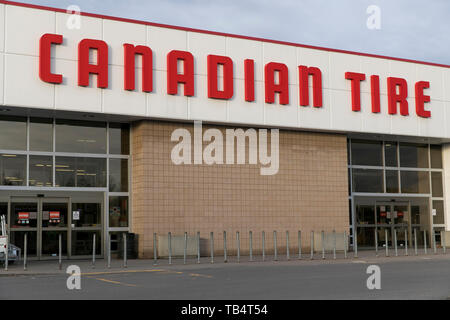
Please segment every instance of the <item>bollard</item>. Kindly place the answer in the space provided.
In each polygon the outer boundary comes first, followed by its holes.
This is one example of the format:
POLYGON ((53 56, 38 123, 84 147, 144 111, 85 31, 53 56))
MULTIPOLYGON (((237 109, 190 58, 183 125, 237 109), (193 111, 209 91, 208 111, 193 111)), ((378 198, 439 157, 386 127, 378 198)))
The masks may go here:
POLYGON ((58 260, 59 264, 59 270, 62 270, 62 235, 60 232, 59 237, 59 262, 58 260))
POLYGON ((323 229, 321 232, 322 251, 322 259, 325 259, 325 235, 323 229))
POLYGON ((93 246, 92 261, 92 268, 95 268, 95 254, 96 238, 96 234, 94 231, 93 236, 93 246))
POLYGON ((290 259, 289 243, 289 231, 286 231, 286 257, 289 262, 290 259))
POLYGON ((210 232, 210 247, 211 263, 214 263, 214 237, 213 232, 210 232))
POLYGON ((354 258, 358 258, 358 251, 357 236, 357 232, 355 232, 353 236, 353 244, 354 254, 354 258))
POLYGON ((5 253, 5 261, 4 265, 5 267, 5 271, 8 271, 8 266, 9 260, 8 262, 9 256, 9 238, 7 238, 5 250, 6 250, 5 253))
POLYGON ((314 231, 311 231, 310 248, 311 246, 310 260, 313 260, 314 254, 314 231))
POLYGON ((376 257, 378 257, 379 256, 378 251, 378 235, 377 228, 375 228, 375 232, 374 237, 375 235, 374 239, 375 237, 375 249, 376 257))
POLYGON ((249 231, 249 257, 250 255, 249 260, 252 261, 253 261, 253 246, 252 235, 252 231, 249 231))
POLYGON ((187 254, 187 232, 185 232, 184 235, 184 251, 183 260, 183 264, 186 264, 187 254))
POLYGON ((123 252, 124 250, 123 257, 123 268, 127 268, 127 235, 125 232, 123 235, 123 248, 124 246, 123 252))
POLYGON ((389 255, 388 239, 388 232, 386 228, 385 231, 385 254, 387 258, 389 255))
POLYGON ((24 271, 27 270, 27 234, 25 231, 24 236, 24 271))
POLYGON ((397 231, 394 227, 394 244, 395 256, 398 256, 397 239, 397 231))
POLYGON ((227 260, 227 236, 226 231, 223 231, 224 248, 224 261, 226 264, 227 260))
POLYGON ((236 233, 237 252, 237 261, 239 264, 240 260, 240 234, 238 230, 236 233))
POLYGON ((333 259, 336 260, 336 232, 337 231, 333 230, 333 259))
POLYGON ((265 233, 266 232, 262 231, 262 261, 265 261, 265 233))
POLYGON ((441 233, 441 245, 443 249, 443 252, 445 255, 446 251, 446 242, 445 235, 446 231, 444 229, 441 233))
POLYGON ((298 234, 298 258, 299 260, 302 259, 302 255, 301 242, 301 232, 299 229, 298 234))
POLYGON ((434 254, 437 254, 436 241, 436 234, 434 228, 432 230, 433 244, 433 248, 434 254))
POLYGON ((111 244, 110 233, 108 232, 106 236, 107 244, 107 268, 109 269, 111 266, 111 244))
POLYGON ((405 256, 408 256, 408 233, 406 228, 405 231, 405 256))
POLYGON ((197 232, 197 263, 200 264, 200 232, 197 232))
POLYGON ((414 228, 414 249, 416 257, 418 255, 417 244, 417 230, 418 229, 414 228))
POLYGON ((169 232, 168 235, 168 249, 169 261, 169 265, 173 264, 172 263, 172 255, 171 238, 171 232, 169 232))
POLYGON ((274 249, 274 261, 277 261, 277 233, 275 230, 273 233, 274 249))
POLYGON ((154 257, 154 261, 153 265, 157 265, 157 234, 155 233, 153 233, 153 249, 154 257))
POLYGON ((347 257, 347 235, 346 231, 344 231, 343 235, 344 239, 343 237, 344 249, 344 259, 348 258, 347 257))
POLYGON ((427 241, 426 234, 426 230, 424 230, 424 254, 427 254, 427 241))

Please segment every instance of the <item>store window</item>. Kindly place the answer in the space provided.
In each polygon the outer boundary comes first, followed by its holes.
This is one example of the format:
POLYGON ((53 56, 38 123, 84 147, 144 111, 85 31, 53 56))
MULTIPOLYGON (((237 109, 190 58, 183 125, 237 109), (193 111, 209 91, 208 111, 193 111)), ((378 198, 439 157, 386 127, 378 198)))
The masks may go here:
POLYGON ((51 187, 53 184, 53 158, 49 156, 37 156, 29 155, 29 186, 47 187, 51 187))
POLYGON ((85 153, 101 154, 106 153, 106 123, 100 122, 91 122, 71 120, 56 120, 56 152, 85 153))
POLYGON ((400 166, 403 167, 425 168, 429 168, 428 156, 428 146, 429 145, 424 144, 400 143, 400 166))
POLYGON ((433 207, 432 214, 433 220, 433 224, 444 224, 444 205, 443 200, 433 200, 432 203, 433 207))
POLYGON ((390 167, 396 167, 398 166, 397 147, 397 143, 395 142, 385 142, 385 146, 384 150, 385 154, 385 166, 390 167))
POLYGON ((385 171, 386 175, 386 192, 389 193, 398 193, 399 191, 399 186, 398 171, 396 170, 387 170, 385 171))
POLYGON ((0 119, 0 149, 5 150, 26 150, 27 146, 27 118, 23 117, 8 117, 2 116, 0 119))
POLYGON ((56 157, 55 162, 56 186, 61 187, 98 187, 96 188, 106 187, 106 159, 102 158, 74 157, 56 157))
POLYGON ((128 159, 110 159, 109 166, 109 192, 128 192, 128 159))
POLYGON ((129 125, 127 124, 109 123, 109 154, 128 155, 129 153, 129 125))
POLYGON ((30 129, 29 141, 30 145, 30 151, 36 151, 49 152, 53 151, 53 119, 31 118, 29 127, 30 129))
POLYGON ((431 172, 432 192, 432 196, 435 197, 443 197, 443 190, 442 173, 440 172, 431 172))
POLYGON ((92 255, 93 253, 94 233, 95 235, 95 247, 96 247, 95 251, 96 255, 101 254, 101 245, 102 241, 101 236, 101 231, 72 231, 72 255, 92 255))
POLYGON ((401 189, 402 193, 413 193, 428 194, 430 193, 429 172, 425 171, 401 171, 401 189))
POLYGON ((353 192, 380 193, 384 192, 383 175, 383 170, 371 169, 353 169, 352 174, 353 180, 352 179, 353 192))
POLYGON ((382 153, 382 142, 377 141, 373 141, 351 140, 351 147, 352 165, 358 165, 379 166, 383 166, 382 153))
POLYGON ((109 196, 109 227, 128 227, 128 197, 124 196, 109 196))
POLYGON ((101 226, 101 215, 102 217, 101 204, 99 203, 72 203, 72 222, 73 226, 78 228, 81 227, 94 227, 101 226))
POLYGON ((26 185, 26 161, 27 163, 26 155, 5 154, 0 154, 1 185, 16 186, 22 186, 26 185))
POLYGON ((431 168, 435 168, 440 169, 442 168, 442 147, 439 145, 430 145, 430 152, 431 164, 431 168))

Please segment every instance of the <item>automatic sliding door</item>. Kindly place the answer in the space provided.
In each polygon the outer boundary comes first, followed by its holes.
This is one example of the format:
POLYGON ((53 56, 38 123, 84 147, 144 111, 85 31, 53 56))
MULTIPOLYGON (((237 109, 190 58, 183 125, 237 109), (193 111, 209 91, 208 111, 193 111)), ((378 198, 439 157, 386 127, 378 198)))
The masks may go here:
POLYGON ((42 199, 41 206, 41 217, 42 215, 41 224, 41 257, 45 258, 52 257, 57 257, 59 254, 59 238, 61 234, 62 246, 62 255, 67 257, 68 239, 68 222, 69 216, 68 199, 42 199))
POLYGON ((25 233, 27 236, 27 256, 34 257, 38 256, 38 202, 36 198, 12 198, 11 203, 10 222, 10 242, 23 249, 24 247, 24 241, 25 233))

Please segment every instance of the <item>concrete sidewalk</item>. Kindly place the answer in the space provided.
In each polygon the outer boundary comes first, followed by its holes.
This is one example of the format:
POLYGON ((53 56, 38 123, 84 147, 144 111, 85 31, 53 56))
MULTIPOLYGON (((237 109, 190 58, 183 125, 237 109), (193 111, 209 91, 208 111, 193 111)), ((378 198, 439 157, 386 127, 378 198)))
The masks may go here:
POLYGON ((249 261, 249 256, 241 256, 239 263, 236 256, 229 256, 226 263, 223 256, 215 256, 213 264, 210 257, 202 257, 199 264, 196 257, 188 257, 185 265, 182 257, 172 258, 172 264, 169 264, 168 259, 158 259, 155 265, 154 259, 144 259, 128 260, 126 269, 123 265, 123 260, 112 259, 110 268, 108 268, 106 259, 97 259, 94 267, 91 260, 63 260, 61 271, 57 260, 38 261, 32 260, 27 262, 27 270, 24 270, 23 261, 20 261, 8 266, 8 271, 5 271, 3 265, 0 269, 0 276, 50 275, 55 274, 65 274, 68 266, 73 265, 80 267, 82 274, 116 273, 131 272, 144 272, 162 268, 175 270, 181 268, 195 270, 206 266, 216 268, 223 268, 229 265, 239 265, 266 266, 271 264, 275 265, 292 265, 305 266, 329 264, 364 263, 371 264, 404 261, 431 260, 450 259, 450 253, 448 249, 445 254, 440 247, 435 255, 433 249, 429 249, 426 255, 423 249, 418 251, 418 255, 415 255, 414 250, 409 250, 407 257, 404 249, 398 250, 398 256, 395 256, 394 250, 389 250, 389 256, 386 256, 385 250, 380 250, 377 256, 374 250, 366 251, 359 251, 357 258, 353 252, 349 252, 346 259, 342 252, 336 254, 336 259, 334 259, 333 254, 328 252, 325 255, 325 259, 322 258, 322 253, 315 253, 312 261, 309 253, 303 253, 300 260, 298 254, 290 254, 290 259, 288 260, 286 254, 278 254, 276 262, 273 256, 265 256, 264 262, 261 256, 254 256, 253 261, 249 261))

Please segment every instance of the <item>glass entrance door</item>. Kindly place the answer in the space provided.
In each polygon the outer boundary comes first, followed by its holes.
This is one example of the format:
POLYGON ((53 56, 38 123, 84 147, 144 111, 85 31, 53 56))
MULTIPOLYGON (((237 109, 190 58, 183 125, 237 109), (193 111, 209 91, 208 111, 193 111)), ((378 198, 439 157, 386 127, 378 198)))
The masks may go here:
POLYGON ((23 249, 24 246, 25 233, 27 237, 27 253, 29 257, 38 257, 38 228, 39 230, 38 217, 39 203, 37 198, 13 198, 10 204, 10 235, 11 239, 10 242, 23 249))
POLYGON ((408 244, 410 245, 411 234, 410 225, 410 204, 407 202, 399 203, 401 202, 381 202, 383 203, 376 202, 376 226, 378 238, 378 245, 382 247, 386 245, 386 241, 389 247, 394 247, 396 240, 398 248, 404 248, 406 244, 406 239, 408 239, 408 244))
POLYGON ((62 244, 61 249, 63 257, 67 257, 67 251, 68 245, 67 241, 68 229, 68 221, 69 217, 68 210, 68 199, 62 198, 43 198, 40 202, 40 216, 41 218, 40 223, 41 227, 40 234, 41 232, 40 243, 40 256, 45 258, 54 257, 58 257, 59 253, 59 241, 60 235, 62 244))

